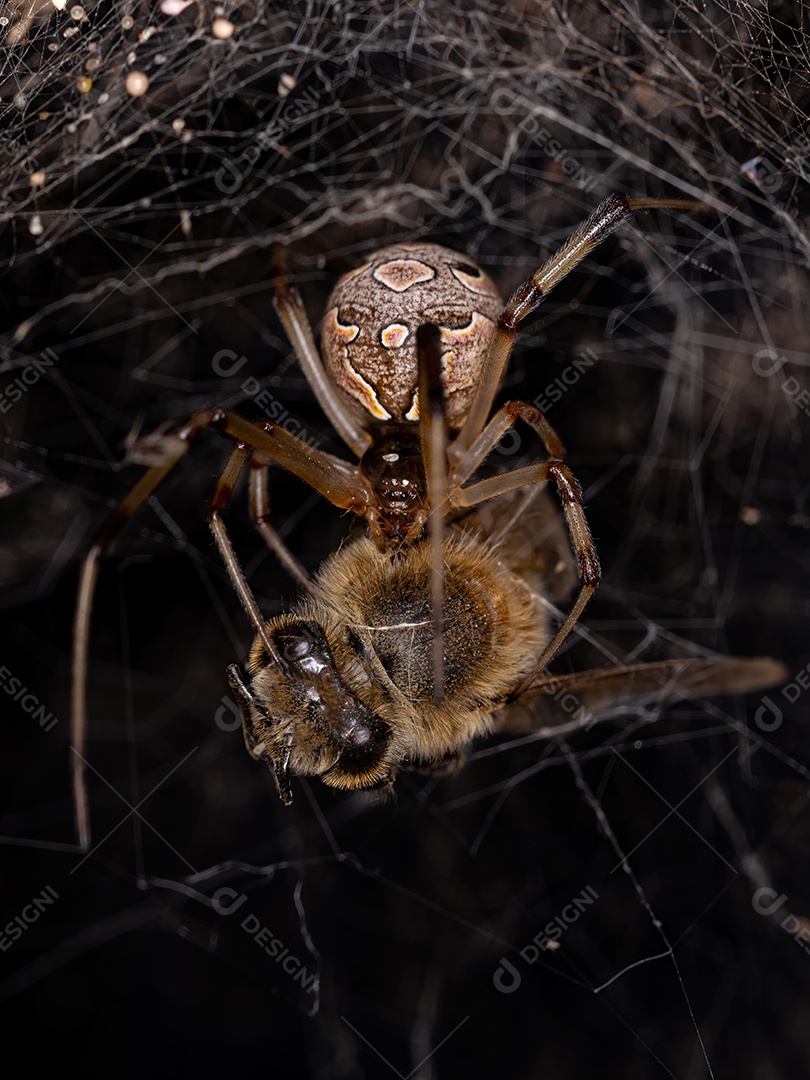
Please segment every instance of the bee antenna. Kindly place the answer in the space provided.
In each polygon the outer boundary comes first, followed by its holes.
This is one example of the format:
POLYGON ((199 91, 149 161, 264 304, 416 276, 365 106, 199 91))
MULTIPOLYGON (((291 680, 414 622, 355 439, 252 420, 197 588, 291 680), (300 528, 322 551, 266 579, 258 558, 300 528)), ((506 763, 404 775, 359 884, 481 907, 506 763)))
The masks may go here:
POLYGON ((272 766, 279 795, 285 806, 291 805, 293 800, 289 769, 292 751, 292 734, 287 739, 284 749, 272 757, 272 766))

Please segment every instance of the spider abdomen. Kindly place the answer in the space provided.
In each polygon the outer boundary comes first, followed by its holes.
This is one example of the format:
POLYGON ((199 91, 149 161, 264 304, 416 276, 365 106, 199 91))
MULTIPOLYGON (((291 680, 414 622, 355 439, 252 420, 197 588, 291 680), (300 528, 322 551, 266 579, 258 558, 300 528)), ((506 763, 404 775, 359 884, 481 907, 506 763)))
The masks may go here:
POLYGON ((504 304, 492 280, 466 256, 434 243, 397 244, 377 251, 364 265, 342 277, 331 294, 322 325, 322 356, 328 375, 366 427, 382 421, 418 420, 417 386, 416 331, 425 322, 439 327, 442 344, 442 377, 446 401, 446 418, 450 430, 459 428, 467 414, 478 377, 504 304))

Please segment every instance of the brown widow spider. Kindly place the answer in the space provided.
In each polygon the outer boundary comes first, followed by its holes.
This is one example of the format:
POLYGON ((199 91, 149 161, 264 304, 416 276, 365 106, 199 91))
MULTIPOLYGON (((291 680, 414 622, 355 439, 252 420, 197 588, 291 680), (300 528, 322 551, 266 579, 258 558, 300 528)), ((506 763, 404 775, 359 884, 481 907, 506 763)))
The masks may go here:
POLYGON ((86 670, 90 617, 99 560, 134 513, 204 429, 214 427, 236 443, 210 500, 207 515, 215 542, 255 633, 247 682, 236 665, 229 667, 229 682, 239 701, 248 751, 271 764, 283 802, 291 802, 290 774, 316 775, 337 788, 387 788, 404 764, 438 768, 457 760, 471 739, 494 728, 496 714, 526 694, 553 694, 561 685, 609 701, 628 690, 663 697, 767 686, 782 678, 782 666, 768 659, 664 662, 558 678, 542 674, 580 617, 601 578, 576 479, 564 463, 565 447, 537 407, 512 401, 489 417, 519 326, 561 279, 636 210, 708 208, 689 200, 612 198, 602 205, 541 268, 518 287, 505 306, 487 275, 466 257, 432 243, 400 244, 375 252, 364 265, 339 279, 323 319, 321 360, 300 298, 280 268, 274 282, 276 307, 308 381, 334 427, 358 459, 357 465, 313 448, 270 421, 250 422, 223 408, 202 409, 160 444, 166 458, 149 468, 95 535, 82 567, 75 618, 73 686, 73 778, 79 842, 86 849, 90 832, 84 774, 86 670), (580 588, 563 624, 552 635, 531 570, 509 547, 506 529, 483 523, 481 504, 553 480, 557 486, 577 567, 580 588), (329 559, 313 582, 268 521, 267 468, 271 460, 286 467, 337 506, 366 517, 371 537, 350 543, 329 559), (251 517, 255 527, 302 587, 306 597, 293 613, 265 622, 239 564, 222 520, 235 482, 248 461, 251 517), (538 433, 548 459, 473 483, 467 481, 518 419, 538 433))

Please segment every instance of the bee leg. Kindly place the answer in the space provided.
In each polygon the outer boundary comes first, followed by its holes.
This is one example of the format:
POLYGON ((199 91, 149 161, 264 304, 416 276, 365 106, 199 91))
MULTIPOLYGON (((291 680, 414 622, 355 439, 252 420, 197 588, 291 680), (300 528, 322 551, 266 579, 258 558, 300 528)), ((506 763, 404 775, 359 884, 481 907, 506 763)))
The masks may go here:
MULTIPOLYGON (((289 772, 292 744, 292 736, 288 737, 284 746, 276 754, 271 754, 263 741, 257 740, 254 723, 254 714, 262 715, 261 704, 244 680, 242 673, 237 665, 233 664, 227 668, 229 684, 237 699, 241 711, 244 742, 250 756, 255 760, 265 760, 274 778, 280 798, 285 805, 292 804, 292 796, 289 772)), ((272 723, 271 717, 266 715, 266 723, 272 723)))
POLYGON ((242 673, 236 664, 231 664, 227 670, 229 684, 237 699, 242 719, 242 728, 245 745, 251 757, 258 761, 265 753, 265 745, 256 740, 253 722, 253 709, 258 710, 261 706, 243 679, 242 673))
POLYGON ((385 777, 380 780, 372 787, 365 790, 374 796, 374 802, 379 804, 391 802, 395 799, 395 787, 396 773, 390 770, 385 777))
POLYGON ((417 762, 414 766, 414 771, 423 775, 446 776, 453 775, 461 769, 466 762, 466 754, 460 750, 449 752, 441 757, 429 760, 417 762))

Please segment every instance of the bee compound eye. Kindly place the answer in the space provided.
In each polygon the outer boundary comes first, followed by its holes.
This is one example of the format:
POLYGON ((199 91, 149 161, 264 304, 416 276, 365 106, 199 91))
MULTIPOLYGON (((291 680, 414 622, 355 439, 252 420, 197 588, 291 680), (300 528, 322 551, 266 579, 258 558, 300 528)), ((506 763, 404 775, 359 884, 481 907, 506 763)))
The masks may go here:
POLYGON ((362 747, 369 743, 373 735, 367 726, 358 725, 350 734, 350 740, 355 747, 362 747))
POLYGON ((311 651, 311 647, 310 642, 303 638, 295 639, 288 642, 285 647, 285 657, 289 659, 302 659, 309 655, 311 651))
POLYGON ((304 627, 292 627, 276 633, 276 641, 284 660, 291 662, 299 662, 306 659, 312 655, 314 647, 311 633, 304 627))

